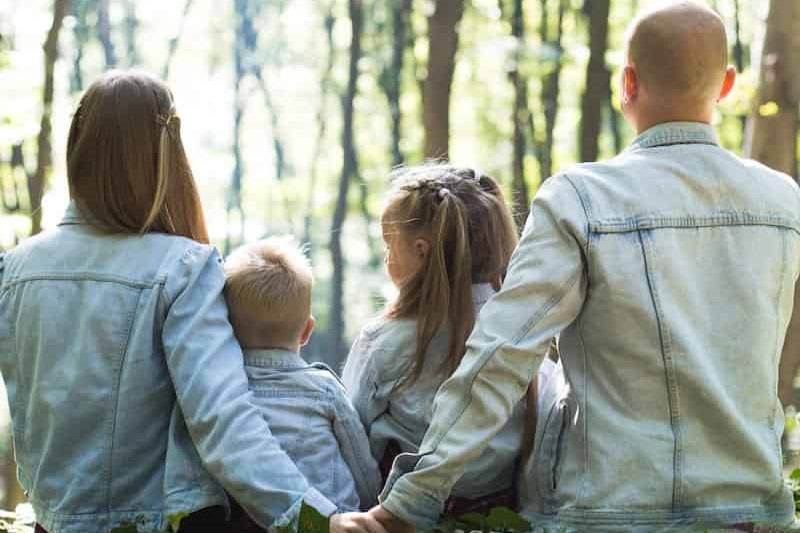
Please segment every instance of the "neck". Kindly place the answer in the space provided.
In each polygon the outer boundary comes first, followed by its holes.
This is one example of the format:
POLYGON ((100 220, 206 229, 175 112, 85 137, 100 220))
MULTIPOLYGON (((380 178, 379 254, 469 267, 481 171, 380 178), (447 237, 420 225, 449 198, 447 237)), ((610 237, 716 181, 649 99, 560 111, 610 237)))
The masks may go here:
POLYGON ((713 108, 706 109, 699 111, 687 111, 671 109, 668 106, 662 109, 656 107, 653 109, 641 109, 635 116, 631 117, 633 125, 638 135, 656 125, 668 122, 696 122, 700 123, 711 124, 713 112, 713 108))

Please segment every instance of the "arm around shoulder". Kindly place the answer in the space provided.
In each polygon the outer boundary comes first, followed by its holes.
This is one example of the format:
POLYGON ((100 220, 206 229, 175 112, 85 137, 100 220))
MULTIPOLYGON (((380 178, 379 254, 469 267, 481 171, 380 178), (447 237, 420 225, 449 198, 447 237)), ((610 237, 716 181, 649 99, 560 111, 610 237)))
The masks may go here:
POLYGON ((168 276, 165 289, 169 300, 162 332, 162 341, 166 360, 179 404, 183 412, 190 435, 206 468, 226 488, 257 522, 267 528, 286 527, 294 529, 302 503, 307 503, 326 516, 332 514, 336 507, 310 486, 288 456, 284 453, 252 401, 244 368, 242 352, 233 334, 222 292, 224 281, 220 256, 213 248, 199 245, 188 250, 178 262, 174 271, 168 276))

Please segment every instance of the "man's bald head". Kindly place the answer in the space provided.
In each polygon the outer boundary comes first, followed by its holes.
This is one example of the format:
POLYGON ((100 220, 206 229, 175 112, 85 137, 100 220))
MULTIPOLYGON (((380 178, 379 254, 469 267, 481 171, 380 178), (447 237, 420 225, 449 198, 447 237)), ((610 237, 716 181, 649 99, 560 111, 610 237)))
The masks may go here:
POLYGON ((704 5, 690 1, 679 1, 644 13, 633 22, 628 32, 628 59, 635 67, 641 86, 651 94, 677 102, 703 104, 718 95, 725 77, 727 62, 727 38, 723 21, 716 13, 704 5))

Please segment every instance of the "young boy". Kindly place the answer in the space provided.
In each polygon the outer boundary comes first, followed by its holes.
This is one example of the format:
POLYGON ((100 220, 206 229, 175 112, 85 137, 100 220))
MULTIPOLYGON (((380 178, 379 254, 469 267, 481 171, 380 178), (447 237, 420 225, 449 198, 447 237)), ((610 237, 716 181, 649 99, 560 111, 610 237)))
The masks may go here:
POLYGON ((375 503, 380 486, 378 467, 371 455, 367 436, 342 384, 336 375, 324 364, 308 364, 299 355, 300 348, 308 342, 315 324, 311 311, 313 277, 309 262, 291 237, 269 239, 243 246, 232 253, 225 263, 225 294, 234 331, 243 351, 250 388, 274 436, 310 483, 343 512, 368 508, 375 503))

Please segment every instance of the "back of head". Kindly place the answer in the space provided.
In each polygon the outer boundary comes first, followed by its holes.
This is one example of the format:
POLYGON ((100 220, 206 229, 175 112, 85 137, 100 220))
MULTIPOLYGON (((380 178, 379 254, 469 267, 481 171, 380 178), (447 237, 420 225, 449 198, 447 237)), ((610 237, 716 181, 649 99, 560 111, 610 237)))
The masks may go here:
POLYGON ((643 13, 634 20, 628 30, 628 60, 635 66, 641 86, 651 94, 667 101, 690 106, 712 100, 718 95, 724 79, 727 65, 727 41, 724 23, 719 15, 703 4, 693 1, 682 1, 668 3, 643 13))
POLYGON ((163 82, 145 73, 133 71, 110 71, 92 84, 82 97, 70 127, 67 150, 67 166, 70 195, 84 213, 114 231, 125 233, 159 232, 181 235, 206 244, 208 237, 199 196, 180 138, 180 121, 176 114, 171 92, 163 82))
POLYGON ((290 346, 297 343, 303 332, 311 315, 311 305, 313 277, 309 262, 292 237, 274 237, 265 240, 245 245, 234 251, 226 260, 224 268, 226 277, 225 294, 229 309, 230 317, 237 339, 244 348, 270 348, 290 346))
POLYGON ((417 322, 417 343, 415 359, 405 381, 413 382, 419 377, 427 348, 431 340, 443 325, 448 325, 450 333, 449 350, 445 370, 450 373, 458 366, 475 319, 472 291, 472 283, 491 283, 497 290, 504 277, 512 253, 517 243, 517 233, 513 218, 494 179, 468 168, 432 164, 401 170, 395 178, 395 185, 384 210, 382 223, 394 225, 399 233, 428 241, 430 249, 420 269, 400 286, 400 294, 389 310, 389 316, 395 318, 415 317, 417 322))

